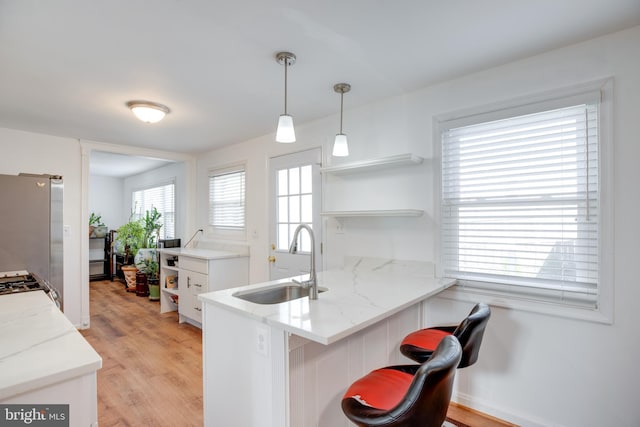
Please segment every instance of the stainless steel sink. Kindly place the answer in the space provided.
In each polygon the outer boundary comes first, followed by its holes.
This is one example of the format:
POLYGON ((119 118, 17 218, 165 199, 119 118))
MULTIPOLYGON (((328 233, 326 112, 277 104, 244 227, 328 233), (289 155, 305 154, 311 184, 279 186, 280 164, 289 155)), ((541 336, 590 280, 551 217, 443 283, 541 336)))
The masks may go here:
MULTIPOLYGON (((310 296, 310 289, 302 286, 294 282, 286 282, 275 286, 254 290, 235 292, 232 296, 257 304, 276 304, 310 296)), ((319 287, 318 292, 323 292, 327 290, 319 287)))

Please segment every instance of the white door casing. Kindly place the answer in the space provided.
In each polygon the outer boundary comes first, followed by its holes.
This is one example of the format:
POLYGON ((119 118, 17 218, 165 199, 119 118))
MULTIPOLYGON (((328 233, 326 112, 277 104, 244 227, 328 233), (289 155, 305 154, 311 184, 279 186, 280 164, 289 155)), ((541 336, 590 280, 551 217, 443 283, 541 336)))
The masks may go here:
POLYGON ((301 231, 299 237, 299 252, 293 255, 288 253, 288 248, 295 228, 302 223, 308 224, 314 230, 315 244, 316 266, 321 266, 322 228, 322 223, 320 215, 321 207, 321 179, 320 170, 322 154, 321 147, 271 158, 269 162, 270 190, 269 196, 270 204, 269 248, 270 280, 285 278, 309 273, 310 264, 310 239, 305 229, 301 231))

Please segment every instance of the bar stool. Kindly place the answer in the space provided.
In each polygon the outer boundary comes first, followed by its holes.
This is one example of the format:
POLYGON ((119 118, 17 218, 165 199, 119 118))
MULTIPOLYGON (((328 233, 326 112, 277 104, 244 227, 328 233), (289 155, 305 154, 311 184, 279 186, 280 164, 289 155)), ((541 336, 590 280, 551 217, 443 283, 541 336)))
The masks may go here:
POLYGON ((400 348, 401 353, 407 357, 421 364, 430 357, 439 343, 444 337, 453 335, 457 338, 462 347, 462 357, 458 368, 463 368, 474 364, 477 360, 484 332, 491 314, 489 306, 483 303, 478 303, 471 311, 469 315, 458 325, 433 327, 423 329, 413 332, 405 337, 402 342, 400 348))
POLYGON ((376 370, 363 377, 352 384, 342 398, 342 410, 349 419, 360 427, 384 426, 389 427, 409 427, 413 426, 430 427, 441 427, 445 420, 452 393, 455 372, 462 355, 462 349, 457 339, 451 335, 442 339, 429 360, 420 365, 408 365, 392 366, 376 370))

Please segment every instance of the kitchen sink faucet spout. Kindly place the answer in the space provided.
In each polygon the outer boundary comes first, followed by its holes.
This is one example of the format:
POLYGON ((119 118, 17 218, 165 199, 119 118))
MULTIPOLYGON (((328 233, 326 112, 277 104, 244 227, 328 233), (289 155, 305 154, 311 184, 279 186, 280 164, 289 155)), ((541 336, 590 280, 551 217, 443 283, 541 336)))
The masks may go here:
POLYGON ((306 224, 301 224, 294 230, 292 241, 289 248, 289 253, 296 254, 298 250, 297 246, 297 242, 299 234, 302 229, 306 229, 310 237, 311 242, 310 267, 309 280, 301 282, 301 284, 310 288, 309 298, 312 300, 318 299, 317 282, 315 264, 315 240, 313 230, 306 224))

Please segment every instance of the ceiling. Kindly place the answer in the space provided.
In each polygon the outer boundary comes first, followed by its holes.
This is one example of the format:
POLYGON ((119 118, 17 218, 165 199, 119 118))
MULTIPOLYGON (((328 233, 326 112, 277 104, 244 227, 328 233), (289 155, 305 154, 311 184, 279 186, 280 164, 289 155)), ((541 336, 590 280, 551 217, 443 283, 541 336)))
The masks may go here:
POLYGON ((277 116, 283 112, 284 69, 273 57, 281 49, 296 53, 297 61, 289 70, 289 110, 297 124, 339 113, 339 96, 331 89, 336 82, 349 82, 353 88, 345 98, 345 109, 403 93, 434 83, 640 24, 640 0, 547 0, 525 1, 503 0, 386 0, 234 0, 116 0, 102 1, 68 0, 44 1, 0 0, 0 126, 66 137, 187 153, 198 153, 275 132, 277 116), (137 98, 165 104, 172 110, 162 122, 152 125, 137 121, 124 104, 137 98))
POLYGON ((90 175, 103 176, 115 178, 124 178, 162 167, 172 162, 161 159, 112 153, 92 150, 90 158, 90 167, 89 171, 90 175))

